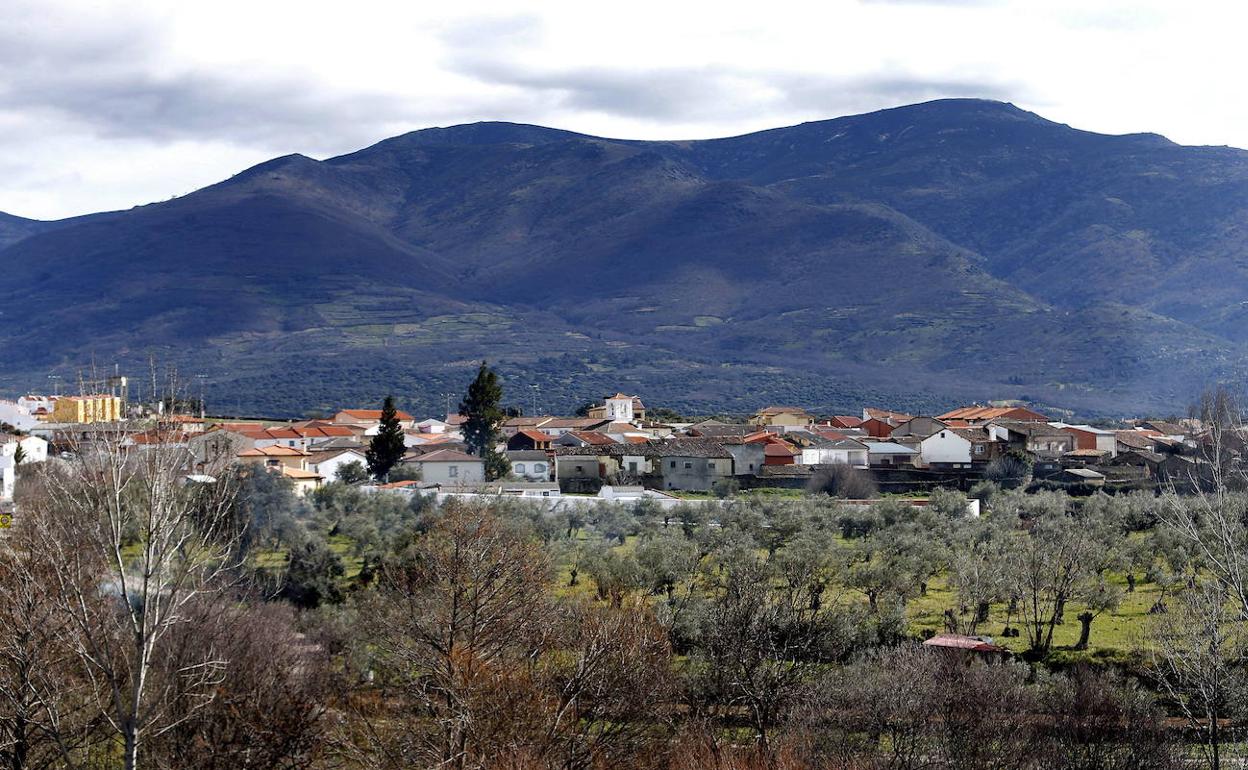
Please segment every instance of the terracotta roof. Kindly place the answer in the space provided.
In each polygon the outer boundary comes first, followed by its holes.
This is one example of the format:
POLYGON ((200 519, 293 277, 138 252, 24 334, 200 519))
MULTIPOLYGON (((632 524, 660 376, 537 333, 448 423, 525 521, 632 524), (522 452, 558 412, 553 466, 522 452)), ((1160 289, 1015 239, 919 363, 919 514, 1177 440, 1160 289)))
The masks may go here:
POLYGON ((313 451, 308 454, 308 461, 313 464, 318 464, 332 458, 345 454, 355 454, 363 460, 365 456, 362 448, 338 448, 336 449, 330 449, 313 451))
POLYGON ((843 415, 832 416, 829 422, 833 427, 848 428, 855 428, 862 424, 863 419, 855 416, 843 415))
POLYGON ((423 463, 430 462, 483 462, 482 458, 452 449, 441 449, 425 454, 416 459, 415 462, 423 463))
POLYGON ((297 468, 283 467, 281 471, 283 475, 295 479, 309 480, 314 479, 323 479, 323 476, 315 472, 297 468))
MULTIPOLYGON (((351 417, 362 420, 367 420, 380 421, 383 410, 360 409, 342 409, 339 413, 346 414, 351 417)), ((396 417, 402 421, 411 421, 415 419, 409 414, 401 410, 396 410, 396 417)))
POLYGON ((523 435, 532 439, 535 441, 544 442, 552 441, 555 437, 551 435, 541 431, 529 429, 524 429, 517 431, 517 435, 523 435))
POLYGON ((870 407, 865 407, 864 412, 869 419, 874 419, 886 422, 900 423, 910 420, 913 416, 907 413, 898 412, 889 410, 870 407))
POLYGON ((987 642, 980 638, 953 634, 939 634, 923 642, 924 646, 965 650, 977 652, 1008 653, 1007 648, 987 642))
POLYGON ((1116 441, 1122 445, 1137 449, 1146 449, 1156 446, 1158 437, 1149 434, 1145 432, 1129 430, 1115 431, 1116 441))
POLYGON ((505 452, 506 458, 511 461, 542 461, 550 459, 547 452, 543 450, 510 450, 505 452))
POLYGON ((767 443, 764 447, 764 452, 765 456, 791 457, 798 453, 793 448, 783 443, 777 442, 767 443))
POLYGON ((379 485, 376 487, 379 489, 400 489, 419 485, 421 482, 417 480, 402 480, 379 485))
POLYGON ((1171 422, 1155 420, 1150 420, 1143 423, 1143 425, 1164 435, 1170 435, 1185 436, 1193 431, 1181 425, 1171 422))
POLYGON ((1048 421, 1047 417, 1039 413, 1024 407, 998 407, 971 406, 958 408, 936 417, 941 420, 952 419, 958 419, 976 421, 985 421, 999 419, 1015 419, 1025 421, 1048 421))
POLYGON ((1099 458, 1109 453, 1107 451, 1094 449, 1077 449, 1064 454, 1064 456, 1071 457, 1078 457, 1099 458))
POLYGON ((603 424, 608 421, 604 418, 554 418, 542 426, 548 428, 583 429, 595 427, 603 424))
POLYGON ((308 456, 309 453, 301 449, 279 445, 272 446, 252 448, 239 453, 238 457, 297 457, 308 456))
POLYGON ((535 416, 531 417, 522 416, 510 418, 504 421, 503 425, 507 427, 538 427, 542 424, 552 419, 550 416, 535 416))
POLYGON ((570 431, 568 435, 572 436, 591 445, 607 445, 619 443, 613 439, 606 435, 601 433, 577 431, 570 431))

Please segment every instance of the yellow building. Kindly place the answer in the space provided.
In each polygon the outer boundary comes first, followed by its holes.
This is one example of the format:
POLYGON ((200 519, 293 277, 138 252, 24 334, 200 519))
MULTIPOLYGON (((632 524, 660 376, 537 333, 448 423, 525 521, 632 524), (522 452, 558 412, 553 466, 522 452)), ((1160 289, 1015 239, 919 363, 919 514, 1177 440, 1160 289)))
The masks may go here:
POLYGON ((64 423, 87 423, 120 421, 124 418, 122 401, 119 397, 106 394, 81 396, 63 396, 56 399, 51 418, 51 422, 64 423))
POLYGON ((794 427, 808 427, 814 423, 814 418, 803 409, 794 407, 773 406, 760 410, 751 417, 750 423, 759 426, 794 427))

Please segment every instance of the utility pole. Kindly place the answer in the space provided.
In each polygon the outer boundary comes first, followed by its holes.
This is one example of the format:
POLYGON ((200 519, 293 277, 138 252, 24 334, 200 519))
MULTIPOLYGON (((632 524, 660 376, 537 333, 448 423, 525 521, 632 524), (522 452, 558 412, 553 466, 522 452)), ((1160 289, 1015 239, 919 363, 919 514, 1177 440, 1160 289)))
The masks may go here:
POLYGON ((58 374, 49 374, 47 379, 51 380, 54 387, 54 396, 59 398, 59 382, 62 377, 58 374))

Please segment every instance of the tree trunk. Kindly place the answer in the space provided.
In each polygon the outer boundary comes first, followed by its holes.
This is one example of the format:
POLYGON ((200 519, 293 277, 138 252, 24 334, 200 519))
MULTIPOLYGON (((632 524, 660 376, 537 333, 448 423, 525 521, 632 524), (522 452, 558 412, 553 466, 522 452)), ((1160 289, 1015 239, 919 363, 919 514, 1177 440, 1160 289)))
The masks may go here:
POLYGON ((138 749, 139 743, 137 731, 132 723, 128 723, 123 726, 124 748, 124 766, 125 770, 137 770, 138 766, 138 749))
POLYGON ((1077 616, 1081 624, 1081 629, 1080 636, 1075 648, 1079 650, 1085 650, 1088 646, 1090 634, 1090 627, 1095 616, 1090 612, 1086 611, 1077 616))
POLYGON ((28 728, 24 713, 20 713, 15 717, 12 731, 13 741, 10 757, 12 770, 23 770, 26 765, 28 750, 28 728))

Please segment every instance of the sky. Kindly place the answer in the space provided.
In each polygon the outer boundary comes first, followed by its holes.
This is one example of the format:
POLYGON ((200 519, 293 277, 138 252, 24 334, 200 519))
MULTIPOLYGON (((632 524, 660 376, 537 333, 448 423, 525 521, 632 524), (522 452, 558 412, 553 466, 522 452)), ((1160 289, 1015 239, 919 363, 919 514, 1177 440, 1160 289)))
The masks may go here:
POLYGON ((1103 133, 1157 132, 1181 143, 1248 147, 1248 99, 1243 99, 1248 4, 1218 0, 824 0, 817 2, 647 2, 407 2, 287 0, 0 0, 0 211, 43 220, 127 207, 180 196, 275 156, 298 152, 316 158, 332 157, 407 131, 484 120, 528 122, 618 138, 687 139, 725 136, 944 97, 978 97, 1008 101, 1056 121, 1103 133))

